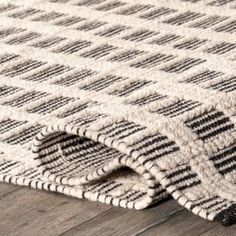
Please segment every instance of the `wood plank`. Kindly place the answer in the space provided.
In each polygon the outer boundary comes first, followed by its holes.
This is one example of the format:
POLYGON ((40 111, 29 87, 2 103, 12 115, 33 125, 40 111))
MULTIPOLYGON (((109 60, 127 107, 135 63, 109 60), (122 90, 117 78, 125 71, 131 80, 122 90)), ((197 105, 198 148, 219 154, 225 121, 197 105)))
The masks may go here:
POLYGON ((94 217, 100 213, 107 210, 111 207, 103 204, 99 204, 67 197, 60 194, 55 194, 42 191, 33 190, 26 188, 21 188, 16 191, 8 195, 0 201, 0 210, 1 214, 0 231, 4 235, 57 235, 81 223, 94 217))
POLYGON ((12 192, 17 190, 19 187, 19 186, 7 184, 8 183, 0 183, 0 200, 8 194, 12 192))
MULTIPOLYGON (((158 222, 154 225, 148 229, 144 230, 135 235, 140 236, 153 236, 159 235, 180 236, 197 236, 205 231, 215 227, 219 225, 219 223, 217 222, 212 222, 199 217, 195 215, 191 212, 185 209, 184 210, 173 215, 164 222, 160 224, 158 222)), ((224 227, 220 225, 223 229, 224 227)))
POLYGON ((157 222, 163 222, 177 212, 184 209, 175 201, 172 199, 164 202, 148 209, 139 211, 125 209, 119 208, 114 207, 107 211, 100 214, 94 218, 83 223, 77 226, 61 235, 61 236, 76 235, 90 236, 94 235, 107 236, 109 235, 116 236, 133 235, 138 232, 142 229, 154 224, 157 222))
POLYGON ((213 228, 204 232, 205 233, 200 234, 200 236, 214 236, 218 235, 223 236, 235 236, 236 234, 236 226, 235 224, 228 227, 225 227, 219 224, 217 225, 213 228))
POLYGON ((179 236, 196 236, 213 236, 217 235, 228 236, 232 236, 236 235, 236 225, 227 228, 221 225, 217 222, 211 222, 194 215, 180 206, 175 200, 171 199, 158 204, 148 209, 139 211, 131 210, 108 206, 108 205, 85 201, 65 196, 61 194, 55 194, 7 184, 0 184, 0 210, 1 214, 0 229, 0 235, 18 236, 23 235, 47 235, 51 236, 59 235, 63 236, 74 235, 92 236, 96 235, 105 236, 123 236, 127 235, 146 236, 158 235, 179 236))

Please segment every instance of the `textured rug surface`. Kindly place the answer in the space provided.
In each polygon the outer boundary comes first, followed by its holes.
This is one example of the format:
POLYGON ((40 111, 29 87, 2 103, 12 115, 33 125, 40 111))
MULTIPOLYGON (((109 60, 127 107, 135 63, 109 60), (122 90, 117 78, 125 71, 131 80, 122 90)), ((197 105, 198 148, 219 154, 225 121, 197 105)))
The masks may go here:
POLYGON ((143 209, 171 195, 180 204, 194 213, 209 220, 218 220, 227 225, 236 222, 236 8, 236 0, 73 0, 0 0, 0 181, 61 193, 79 198, 84 198, 126 208, 143 209))

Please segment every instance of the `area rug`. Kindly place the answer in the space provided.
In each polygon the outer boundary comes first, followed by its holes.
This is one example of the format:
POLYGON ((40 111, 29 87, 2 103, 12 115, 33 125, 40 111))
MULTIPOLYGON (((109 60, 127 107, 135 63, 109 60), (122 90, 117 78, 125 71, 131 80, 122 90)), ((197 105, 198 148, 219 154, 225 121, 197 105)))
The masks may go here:
POLYGON ((203 218, 221 221, 225 226, 236 222, 236 0, 52 0, 0 0, 0 181, 49 191, 133 209, 143 209, 171 195, 179 204, 203 218))

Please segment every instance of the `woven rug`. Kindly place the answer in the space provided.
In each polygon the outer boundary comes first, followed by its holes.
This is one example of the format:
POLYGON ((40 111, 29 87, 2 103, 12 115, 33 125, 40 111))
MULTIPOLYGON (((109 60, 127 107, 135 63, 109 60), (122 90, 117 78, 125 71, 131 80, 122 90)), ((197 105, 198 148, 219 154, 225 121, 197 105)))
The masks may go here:
POLYGON ((59 193, 128 208, 143 209, 171 195, 180 204, 194 213, 209 220, 217 220, 226 225, 233 224, 236 220, 236 0, 52 0, 0 0, 0 177, 0 181, 59 193))

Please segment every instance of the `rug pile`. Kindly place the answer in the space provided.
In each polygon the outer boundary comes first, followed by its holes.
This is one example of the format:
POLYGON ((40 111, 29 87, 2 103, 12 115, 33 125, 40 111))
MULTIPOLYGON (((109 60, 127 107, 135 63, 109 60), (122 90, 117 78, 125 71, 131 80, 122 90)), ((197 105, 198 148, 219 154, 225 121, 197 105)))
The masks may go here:
POLYGON ((226 225, 236 222, 236 0, 52 0, 0 0, 0 181, 54 192, 128 208, 143 209, 171 195, 180 204, 194 213, 209 220, 217 220, 226 225))

